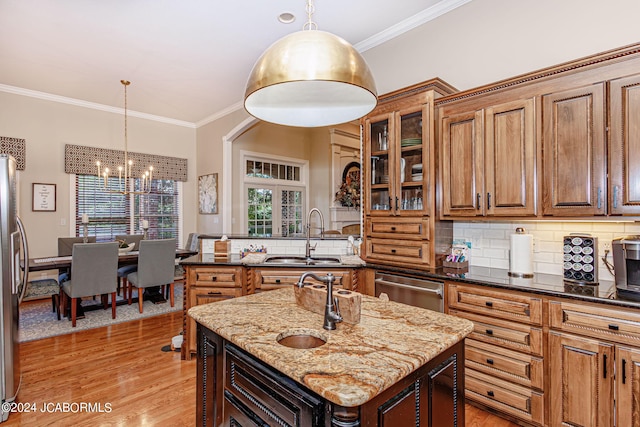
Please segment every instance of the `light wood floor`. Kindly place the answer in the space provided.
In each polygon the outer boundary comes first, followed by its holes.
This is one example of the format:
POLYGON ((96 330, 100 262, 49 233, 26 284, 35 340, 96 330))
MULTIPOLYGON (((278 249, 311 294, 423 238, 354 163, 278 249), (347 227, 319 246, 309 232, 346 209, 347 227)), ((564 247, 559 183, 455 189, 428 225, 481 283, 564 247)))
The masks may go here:
MULTIPOLYGON (((182 312, 168 314, 26 343, 21 346, 23 377, 19 398, 19 403, 35 403, 37 412, 12 413, 2 426, 30 425, 81 426, 195 426, 195 399, 196 371, 195 360, 181 361, 179 352, 162 352, 161 348, 170 343, 172 337, 178 334, 182 326, 182 312), (104 410, 110 405, 110 412, 74 412, 64 411, 63 404, 74 404, 70 409, 77 409, 79 403, 100 404, 104 410), (50 411, 43 411, 44 403, 50 407, 50 411)), ((466 404, 466 427, 511 427, 516 425, 466 404)))

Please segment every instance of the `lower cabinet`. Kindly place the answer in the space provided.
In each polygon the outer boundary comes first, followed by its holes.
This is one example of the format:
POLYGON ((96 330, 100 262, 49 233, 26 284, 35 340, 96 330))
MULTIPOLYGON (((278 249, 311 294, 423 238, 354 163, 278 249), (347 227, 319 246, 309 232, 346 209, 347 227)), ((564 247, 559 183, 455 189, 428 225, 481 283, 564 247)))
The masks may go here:
POLYGON ((464 427, 464 366, 460 363, 464 349, 464 342, 456 344, 364 404, 356 407, 346 407, 334 404, 294 381, 268 365, 230 343, 207 328, 198 325, 198 345, 196 423, 201 426, 243 426, 344 427, 371 426, 464 427))

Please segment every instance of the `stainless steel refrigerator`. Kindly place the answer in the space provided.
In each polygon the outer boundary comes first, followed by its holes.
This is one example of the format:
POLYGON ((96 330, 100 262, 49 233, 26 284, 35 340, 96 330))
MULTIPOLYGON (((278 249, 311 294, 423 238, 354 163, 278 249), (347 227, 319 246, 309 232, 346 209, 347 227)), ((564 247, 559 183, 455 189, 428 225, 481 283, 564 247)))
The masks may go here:
MULTIPOLYGON (((13 402, 16 398, 20 386, 21 376, 18 335, 19 319, 19 304, 24 294, 28 277, 28 249, 26 235, 17 213, 16 161, 10 155, 0 154, 0 262, 2 266, 2 277, 0 295, 0 381, 1 403, 13 402)), ((5 421, 8 417, 7 405, 0 405, 0 422, 5 421)))

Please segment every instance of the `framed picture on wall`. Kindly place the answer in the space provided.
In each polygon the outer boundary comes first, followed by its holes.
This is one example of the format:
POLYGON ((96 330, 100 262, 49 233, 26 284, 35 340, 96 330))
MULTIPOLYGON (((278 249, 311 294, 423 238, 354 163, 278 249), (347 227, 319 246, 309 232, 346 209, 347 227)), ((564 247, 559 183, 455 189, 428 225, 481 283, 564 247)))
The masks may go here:
POLYGON ((198 178, 199 214, 218 214, 217 182, 218 180, 218 173, 203 175, 198 178))
POLYGON ((45 211, 56 212, 56 184, 32 183, 32 211, 45 211))

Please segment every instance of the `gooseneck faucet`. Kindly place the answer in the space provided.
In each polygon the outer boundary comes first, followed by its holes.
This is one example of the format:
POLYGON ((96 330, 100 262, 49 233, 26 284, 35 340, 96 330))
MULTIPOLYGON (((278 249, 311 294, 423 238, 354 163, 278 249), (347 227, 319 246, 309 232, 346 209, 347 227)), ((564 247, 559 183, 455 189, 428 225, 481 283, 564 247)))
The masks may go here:
POLYGON ((316 249, 317 243, 312 247, 310 243, 311 225, 310 221, 311 219, 312 213, 316 212, 319 215, 321 224, 320 231, 321 229, 321 238, 324 238, 324 220, 322 212, 317 208, 313 208, 307 213, 306 236, 305 256, 308 260, 311 256, 311 251, 316 249))
POLYGON ((340 312, 337 298, 333 299, 333 283, 336 277, 331 273, 329 273, 325 276, 319 276, 311 272, 306 272, 301 275, 297 285, 301 289, 304 285, 304 281, 308 276, 326 284, 327 290, 327 296, 324 315, 324 320, 323 329, 332 330, 336 329, 336 323, 342 322, 343 319, 340 312))

